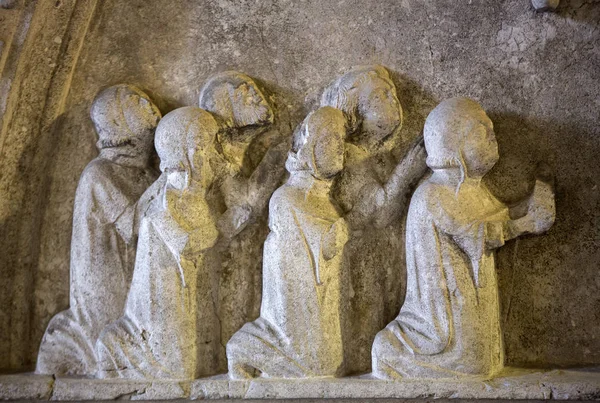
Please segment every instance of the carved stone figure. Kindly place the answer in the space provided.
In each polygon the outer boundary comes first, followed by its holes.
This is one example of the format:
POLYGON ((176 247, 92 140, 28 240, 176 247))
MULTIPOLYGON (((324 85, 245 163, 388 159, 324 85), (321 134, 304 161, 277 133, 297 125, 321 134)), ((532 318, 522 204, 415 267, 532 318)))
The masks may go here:
POLYGON ((286 163, 290 176, 287 182, 274 193, 269 206, 269 226, 271 231, 264 246, 263 273, 263 296, 260 316, 256 321, 247 324, 233 336, 226 346, 230 377, 235 379, 258 376, 287 378, 342 375, 344 370, 343 341, 343 318, 347 309, 348 268, 343 261, 343 251, 347 238, 347 226, 340 209, 330 196, 333 179, 342 169, 344 158, 345 119, 342 112, 330 107, 323 107, 307 117, 286 163))
POLYGON ((161 116, 159 111, 144 92, 130 85, 117 85, 102 91, 93 102, 91 116, 99 137, 97 144, 100 154, 87 165, 81 176, 75 198, 70 264, 70 308, 56 315, 49 324, 39 350, 36 372, 47 374, 90 374, 96 371, 96 357, 93 348, 102 329, 121 315, 129 286, 135 258, 136 232, 134 226, 138 199, 158 175, 149 163, 153 152, 153 138, 154 130, 161 116))
POLYGON ((352 336, 347 345, 347 367, 349 372, 368 372, 370 368, 370 347, 375 336, 397 313, 400 306, 402 277, 404 269, 403 226, 401 219, 409 192, 426 170, 424 149, 421 143, 414 144, 399 162, 393 155, 401 145, 399 133, 402 123, 402 109, 396 93, 396 89, 385 67, 374 65, 354 68, 331 84, 323 94, 321 105, 328 105, 342 110, 348 119, 349 131, 346 143, 346 161, 344 169, 334 185, 333 193, 343 210, 351 230, 351 235, 347 250, 352 284, 351 312, 347 326, 351 329, 352 336))
POLYGON ((232 225, 231 228, 221 228, 222 232, 233 235, 219 247, 222 262, 219 311, 223 344, 245 323, 258 317, 261 297, 262 247, 268 233, 267 216, 267 205, 272 194, 281 183, 285 170, 285 157, 289 148, 290 133, 280 129, 276 112, 265 93, 252 78, 240 72, 228 71, 212 76, 202 88, 199 99, 200 107, 214 114, 220 126, 216 147, 220 157, 215 165, 215 186, 220 191, 223 215, 219 225, 232 225))
POLYGON ((445 378, 467 375, 491 376, 503 367, 503 350, 499 314, 498 290, 493 251, 510 239, 525 234, 538 234, 550 229, 555 217, 553 185, 540 176, 536 182, 533 193, 512 211, 492 195, 480 180, 498 161, 498 150, 491 121, 478 103, 465 98, 453 98, 443 102, 432 111, 426 120, 424 134, 428 165, 434 173, 418 187, 412 198, 408 214, 406 248, 408 278, 406 299, 397 318, 378 334, 373 346, 373 374, 380 378, 414 377, 445 378), (511 219, 511 214, 523 216, 511 219))
POLYGON ((219 261, 213 250, 219 236, 217 225, 218 214, 212 206, 214 143, 218 129, 217 123, 210 113, 195 107, 184 107, 171 112, 164 117, 157 129, 155 146, 161 160, 160 167, 163 174, 144 196, 151 201, 141 221, 137 257, 132 282, 123 317, 103 331, 97 343, 100 377, 188 379, 215 373, 224 365, 224 352, 220 341, 217 296, 219 261))

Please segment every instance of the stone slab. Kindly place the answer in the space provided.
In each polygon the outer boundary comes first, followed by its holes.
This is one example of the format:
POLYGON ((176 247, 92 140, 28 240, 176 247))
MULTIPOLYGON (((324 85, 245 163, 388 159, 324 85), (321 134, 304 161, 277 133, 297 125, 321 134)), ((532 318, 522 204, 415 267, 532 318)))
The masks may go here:
POLYGON ((55 380, 51 377, 26 374, 0 376, 0 400, 45 400, 68 401, 117 400, 168 400, 179 399, 202 400, 226 399, 235 400, 270 399, 353 399, 360 401, 375 399, 476 399, 537 400, 600 400, 600 370, 564 370, 542 371, 508 369, 500 376, 491 380, 477 379, 454 381, 410 380, 396 382, 376 380, 366 376, 335 379, 327 378, 298 380, 270 379, 259 379, 248 381, 231 381, 224 375, 190 381, 163 381, 99 380, 86 378, 60 377, 55 380))
POLYGON ((52 376, 48 376, 29 374, 16 374, 12 375, 0 375, 0 400, 49 400, 52 393, 54 380, 52 376))

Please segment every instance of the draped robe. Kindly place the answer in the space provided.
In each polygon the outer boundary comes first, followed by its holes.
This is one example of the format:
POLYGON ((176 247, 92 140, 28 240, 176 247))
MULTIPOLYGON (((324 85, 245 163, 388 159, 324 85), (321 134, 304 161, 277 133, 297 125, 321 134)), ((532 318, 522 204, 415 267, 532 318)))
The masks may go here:
POLYGON ((463 375, 477 375, 488 376, 500 370, 503 364, 503 352, 499 313, 498 290, 493 249, 504 244, 504 223, 509 219, 507 207, 490 194, 483 184, 463 184, 458 192, 453 187, 433 182, 431 177, 418 188, 412 198, 408 213, 406 243, 407 273, 407 292, 405 301, 396 319, 377 335, 372 350, 374 376, 381 378, 451 378, 463 375))
POLYGON ((96 346, 99 362, 99 377, 182 379, 191 379, 215 373, 222 364, 218 361, 224 356, 220 342, 220 330, 217 312, 216 292, 218 283, 217 261, 213 258, 211 249, 218 237, 218 230, 207 204, 202 198, 197 197, 178 214, 174 207, 165 206, 165 191, 164 180, 159 180, 160 186, 153 186, 148 192, 157 192, 141 223, 137 257, 132 282, 123 316, 103 331, 96 346), (192 213, 201 219, 202 227, 196 227, 182 224, 180 218, 192 213), (182 253, 193 236, 192 232, 197 232, 198 252, 191 255, 182 253))
POLYGON ((269 226, 271 231, 264 245, 263 272, 263 296, 260 317, 253 322, 245 324, 231 339, 227 345, 227 353, 230 375, 236 378, 250 377, 259 372, 265 377, 281 377, 286 378, 320 376, 333 376, 342 373, 344 363, 343 350, 344 336, 342 331, 345 312, 348 277, 342 258, 342 250, 347 239, 346 225, 338 210, 329 198, 329 190, 307 172, 293 172, 288 182, 274 193, 269 205, 269 226), (336 250, 328 251, 326 245, 328 234, 338 238, 336 250))
POLYGON ((76 191, 70 261, 70 308, 58 314, 50 321, 39 350, 36 372, 48 374, 91 374, 95 372, 97 362, 94 346, 102 329, 122 314, 131 280, 136 250, 136 240, 135 218, 139 198, 156 178, 155 171, 148 167, 132 166, 120 148, 101 150, 100 155, 89 163, 82 174, 76 191))

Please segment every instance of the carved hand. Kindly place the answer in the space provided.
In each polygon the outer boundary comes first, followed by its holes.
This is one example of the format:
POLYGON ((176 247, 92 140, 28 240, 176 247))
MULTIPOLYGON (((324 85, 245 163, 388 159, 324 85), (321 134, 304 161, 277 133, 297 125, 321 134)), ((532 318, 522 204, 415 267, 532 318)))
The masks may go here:
POLYGON ((530 196, 527 216, 531 217, 533 224, 533 233, 538 234, 548 231, 555 221, 555 199, 553 185, 550 183, 538 179, 535 184, 533 194, 530 196))
POLYGON ((548 231, 555 221, 555 203, 554 178, 552 173, 546 164, 540 164, 537 169, 536 176, 536 181, 532 194, 513 209, 526 210, 526 214, 522 217, 515 220, 511 220, 507 222, 506 240, 525 234, 539 234, 548 231))
POLYGON ((427 155, 425 149, 423 142, 419 141, 408 152, 399 165, 398 169, 403 173, 407 179, 407 183, 411 184, 422 177, 427 169, 426 160, 427 155))
POLYGON ((249 222, 252 215, 252 209, 246 205, 231 206, 219 219, 218 226, 220 233, 227 238, 232 238, 243 230, 249 222))

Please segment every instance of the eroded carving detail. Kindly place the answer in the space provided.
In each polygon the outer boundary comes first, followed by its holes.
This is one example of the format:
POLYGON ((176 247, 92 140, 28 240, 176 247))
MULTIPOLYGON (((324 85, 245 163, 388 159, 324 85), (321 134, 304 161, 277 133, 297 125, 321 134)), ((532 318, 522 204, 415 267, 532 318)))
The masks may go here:
POLYGON ((218 154, 215 163, 215 190, 218 194, 223 215, 220 221, 221 231, 231 235, 219 247, 221 267, 219 294, 219 315, 221 319, 221 336, 224 344, 245 323, 257 317, 261 299, 262 247, 268 233, 267 216, 267 205, 272 194, 281 183, 285 170, 284 166, 291 134, 280 128, 277 113, 265 91, 259 87, 251 77, 236 71, 228 71, 212 76, 202 88, 199 99, 200 107, 214 114, 220 126, 216 146, 218 154))
POLYGON ((58 314, 51 320, 40 346, 36 372, 47 374, 90 374, 96 371, 96 358, 94 347, 99 334, 106 325, 119 318, 123 311, 135 258, 136 244, 136 216, 141 206, 136 203, 144 191, 156 178, 157 174, 150 164, 150 159, 153 152, 153 133, 161 115, 157 108, 143 92, 131 85, 117 85, 101 92, 92 105, 91 116, 99 137, 97 144, 100 154, 88 164, 81 176, 75 198, 70 267, 70 308, 58 314))
POLYGON ((329 107, 323 107, 308 116, 296 137, 286 165, 290 175, 288 181, 274 193, 269 206, 269 226, 271 230, 264 247, 263 272, 263 296, 260 318, 243 326, 228 343, 227 350, 230 378, 252 377, 260 374, 267 377, 305 377, 343 375, 343 317, 347 307, 347 265, 343 264, 343 250, 348 234, 347 225, 339 208, 330 196, 334 177, 342 170, 344 158, 345 119, 342 111, 329 107))
POLYGON ((156 149, 160 158, 162 175, 144 195, 150 202, 141 222, 137 258, 124 316, 105 330, 98 340, 99 377, 187 379, 214 373, 221 365, 222 358, 217 307, 218 275, 218 260, 213 252, 219 236, 217 225, 218 214, 211 205, 211 190, 215 179, 210 160, 215 159, 214 144, 218 129, 217 123, 210 113, 195 107, 184 107, 169 113, 159 123, 156 134, 156 149))
POLYGON ((380 378, 412 377, 417 378, 444 378, 465 375, 493 375, 503 367, 503 356, 494 250, 503 245, 505 241, 524 234, 538 234, 548 230, 554 221, 555 213, 553 186, 542 176, 538 177, 532 195, 512 209, 497 200, 480 180, 498 161, 498 149, 492 123, 478 103, 465 98, 455 98, 444 101, 433 110, 426 120, 424 134, 428 165, 434 173, 418 187, 411 200, 407 221, 406 250, 408 283, 406 299, 397 318, 378 334, 373 346, 373 373, 380 378), (513 219, 511 215, 521 216, 513 219))
POLYGON ((370 368, 370 347, 375 336, 397 313, 400 306, 400 290, 403 279, 404 256, 403 243, 403 226, 400 217, 405 208, 409 192, 426 170, 424 147, 418 140, 398 162, 393 153, 401 144, 402 107, 396 93, 395 86, 384 66, 357 66, 333 82, 324 92, 320 105, 328 105, 342 110, 347 117, 349 130, 345 147, 346 160, 344 169, 334 184, 333 195, 342 208, 351 230, 350 240, 346 250, 352 289, 351 308, 347 325, 352 336, 348 341, 346 356, 349 372, 368 372, 370 368))

